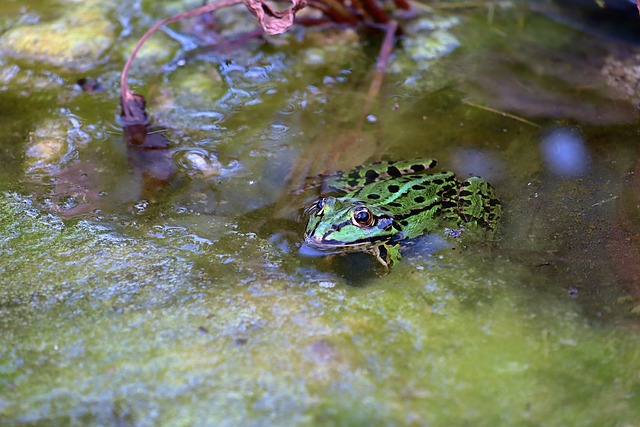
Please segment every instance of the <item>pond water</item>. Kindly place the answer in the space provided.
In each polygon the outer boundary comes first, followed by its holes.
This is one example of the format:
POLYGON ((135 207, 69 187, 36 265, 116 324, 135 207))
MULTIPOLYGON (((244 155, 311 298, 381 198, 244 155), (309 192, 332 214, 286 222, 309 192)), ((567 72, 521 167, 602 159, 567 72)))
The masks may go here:
POLYGON ((486 2, 424 4, 395 49, 377 97, 368 96, 381 39, 342 28, 295 28, 283 35, 232 43, 233 36, 255 28, 254 18, 240 7, 213 19, 190 19, 155 34, 139 54, 128 79, 134 90, 145 95, 155 137, 170 144, 167 149, 128 149, 118 120, 119 73, 136 40, 158 19, 201 5, 200 1, 99 1, 72 2, 4 0, 0 8, 0 425, 635 425, 640 417, 640 197, 638 131, 640 49, 634 24, 610 15, 594 22, 544 3, 486 2), (504 213, 493 241, 434 252, 428 243, 419 245, 383 276, 371 256, 305 257, 298 253, 305 224, 298 219, 305 196, 294 196, 298 178, 382 159, 409 159, 419 156, 439 159, 439 169, 484 176, 497 189, 504 213), (103 91, 82 91, 76 81, 96 78, 103 91))

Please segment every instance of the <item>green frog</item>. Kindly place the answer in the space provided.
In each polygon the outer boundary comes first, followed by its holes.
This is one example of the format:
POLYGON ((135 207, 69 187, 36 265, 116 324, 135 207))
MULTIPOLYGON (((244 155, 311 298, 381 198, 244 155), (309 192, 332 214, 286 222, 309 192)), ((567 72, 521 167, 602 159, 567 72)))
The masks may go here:
POLYGON ((493 237, 501 212, 501 205, 492 186, 481 177, 471 177, 461 182, 452 172, 432 172, 437 162, 431 159, 420 159, 408 162, 380 162, 358 167, 348 172, 339 172, 332 176, 325 177, 323 194, 329 191, 339 193, 340 197, 329 196, 321 197, 304 210, 308 220, 305 232, 305 244, 311 248, 325 253, 364 252, 372 254, 388 273, 391 264, 401 260, 400 246, 410 239, 431 233, 443 231, 451 237, 469 233, 486 239, 493 237))

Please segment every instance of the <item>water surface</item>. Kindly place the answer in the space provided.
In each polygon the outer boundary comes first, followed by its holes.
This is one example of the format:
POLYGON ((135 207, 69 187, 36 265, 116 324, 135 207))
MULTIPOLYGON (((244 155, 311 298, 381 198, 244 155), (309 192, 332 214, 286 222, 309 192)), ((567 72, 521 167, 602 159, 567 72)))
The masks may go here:
MULTIPOLYGON (((397 45, 380 94, 368 111, 365 107, 379 42, 345 29, 295 29, 288 34, 214 50, 205 48, 218 36, 197 19, 156 34, 133 68, 129 83, 147 98, 154 129, 170 143, 167 150, 128 150, 118 123, 118 74, 136 39, 156 20, 197 5, 192 2, 86 2, 79 4, 5 1, 0 7, 0 281, 0 425, 541 425, 634 425, 640 415, 638 223, 638 94, 631 70, 640 62, 640 49, 623 32, 589 33, 578 17, 560 23, 522 3, 436 5, 407 27, 407 37, 397 45), (380 277, 370 256, 310 258, 298 255, 303 227, 288 178, 329 168, 348 168, 371 160, 437 157, 441 169, 484 176, 497 188, 505 212, 495 242, 433 253, 424 245, 380 277), (35 34, 48 34, 66 50, 45 54, 24 41, 35 34), (98 78, 103 90, 86 94, 75 83, 80 78, 98 78)), ((220 17, 220 32, 229 34, 251 28, 252 17, 240 11, 220 17)))

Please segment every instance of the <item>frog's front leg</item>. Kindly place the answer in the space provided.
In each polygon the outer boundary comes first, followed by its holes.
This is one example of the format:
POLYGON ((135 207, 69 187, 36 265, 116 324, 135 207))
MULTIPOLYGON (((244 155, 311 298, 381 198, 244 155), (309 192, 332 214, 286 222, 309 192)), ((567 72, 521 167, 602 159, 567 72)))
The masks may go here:
POLYGON ((376 246, 370 250, 370 252, 384 268, 384 274, 388 273, 392 265, 397 262, 401 259, 401 257, 398 244, 394 245, 390 245, 382 245, 376 246))

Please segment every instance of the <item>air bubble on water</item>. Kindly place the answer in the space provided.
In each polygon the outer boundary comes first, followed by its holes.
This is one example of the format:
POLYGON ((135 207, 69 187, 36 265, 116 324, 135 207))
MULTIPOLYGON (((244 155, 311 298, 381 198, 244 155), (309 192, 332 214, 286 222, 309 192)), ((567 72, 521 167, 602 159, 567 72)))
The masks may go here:
POLYGON ((78 200, 75 196, 69 195, 68 196, 64 196, 59 199, 58 200, 57 204, 59 209, 63 211, 67 211, 72 209, 78 206, 79 205, 79 201, 78 200))
POLYGON ((49 208, 52 206, 53 202, 51 198, 49 197, 41 197, 37 198, 37 203, 43 207, 45 208, 49 208))
POLYGON ((142 201, 139 201, 133 205, 134 213, 135 213, 139 214, 144 212, 146 210, 150 203, 149 202, 145 200, 140 200, 142 201))
POLYGON ((289 129, 287 126, 280 124, 275 123, 271 125, 271 129, 273 133, 278 134, 282 134, 286 133, 289 129))
POLYGON ((191 176, 195 176, 199 175, 208 178, 221 175, 221 165, 216 156, 204 149, 200 148, 179 149, 174 153, 175 161, 185 172, 191 176))
POLYGON ((328 288, 326 289, 334 288, 336 285, 336 283, 332 281, 320 281, 319 283, 318 281, 318 286, 322 287, 323 288, 328 288))

